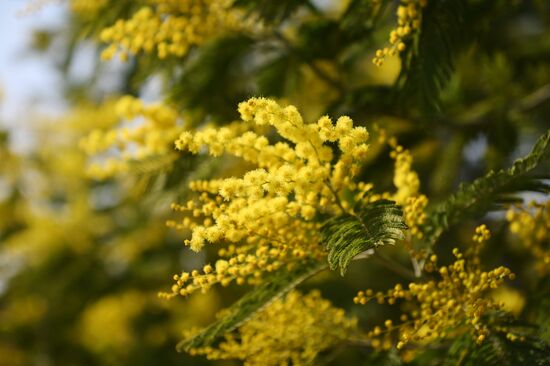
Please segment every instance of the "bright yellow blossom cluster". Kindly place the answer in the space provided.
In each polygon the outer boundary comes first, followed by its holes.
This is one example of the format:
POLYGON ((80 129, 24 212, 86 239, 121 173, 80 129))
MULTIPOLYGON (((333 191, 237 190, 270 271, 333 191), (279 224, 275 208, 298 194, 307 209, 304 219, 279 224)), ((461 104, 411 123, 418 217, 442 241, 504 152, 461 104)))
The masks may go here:
MULTIPOLYGON (((386 192, 379 194, 372 194, 371 189, 374 187, 370 184, 359 183, 358 188, 360 193, 354 197, 356 201, 367 198, 371 202, 382 198, 393 200, 403 207, 403 211, 405 222, 409 229, 408 233, 422 240, 423 234, 420 230, 420 226, 424 223, 426 216, 425 209, 428 203, 427 196, 420 193, 420 181, 417 173, 412 169, 413 159, 410 151, 399 145, 395 137, 389 137, 387 131, 375 124, 374 129, 377 136, 377 143, 382 145, 387 144, 391 148, 390 157, 395 160, 394 167, 394 174, 393 183, 396 188, 396 193, 386 192)), ((413 251, 409 241, 405 244, 413 251)), ((415 255, 423 255, 420 253, 412 253, 415 255)))
POLYGON ((195 270, 174 275, 174 284, 169 292, 159 292, 159 298, 169 299, 178 295, 187 296, 197 291, 204 293, 217 284, 224 287, 234 282, 239 285, 248 284, 252 285, 260 283, 264 273, 271 273, 282 268, 291 269, 295 266, 300 265, 300 261, 307 257, 321 259, 323 253, 320 249, 317 238, 313 236, 317 225, 313 223, 302 223, 295 220, 284 232, 288 245, 281 242, 272 243, 266 239, 260 239, 253 245, 249 245, 254 241, 246 240, 247 244, 240 246, 231 245, 218 251, 219 258, 214 265, 208 264, 203 267, 201 271, 195 270), (304 232, 312 236, 305 236, 304 232))
POLYGON ((309 222, 318 211, 333 212, 341 206, 340 195, 344 188, 353 186, 352 178, 358 171, 368 149, 368 133, 364 127, 354 127, 349 117, 340 117, 335 126, 328 117, 323 117, 316 123, 306 124, 294 106, 283 107, 271 100, 260 98, 253 98, 239 105, 239 111, 243 120, 260 126, 271 125, 286 142, 269 143, 268 138, 249 131, 239 134, 237 128, 225 127, 219 129, 209 128, 194 134, 184 131, 176 142, 177 149, 198 153, 202 147, 207 147, 211 155, 216 156, 226 152, 232 154, 260 167, 246 173, 244 177, 191 183, 191 189, 204 192, 202 207, 194 209, 193 201, 186 205, 196 213, 212 217, 210 226, 200 225, 194 227, 192 239, 186 243, 198 252, 207 240, 213 243, 224 239, 230 242, 238 242, 247 237, 251 239, 264 237, 277 242, 287 242, 279 234, 297 217, 309 222), (337 161, 333 164, 334 152, 325 142, 337 142, 340 154, 337 161))
POLYGON ((394 55, 405 50, 406 46, 405 42, 412 34, 420 29, 422 20, 422 8, 427 5, 427 0, 401 0, 396 12, 398 26, 390 32, 389 40, 390 46, 376 51, 375 56, 372 61, 375 65, 380 66, 383 64, 385 57, 394 55))
POLYGON ((345 189, 356 189, 353 178, 358 172, 361 162, 366 157, 368 133, 364 127, 354 127, 350 117, 340 117, 335 124, 327 117, 323 117, 316 123, 305 123, 294 106, 284 107, 269 99, 254 98, 238 105, 243 122, 216 129, 209 127, 195 133, 184 131, 176 142, 176 148, 197 153, 207 148, 210 155, 217 156, 227 153, 241 158, 259 168, 246 172, 243 177, 191 182, 190 189, 200 193, 198 200, 192 200, 183 205, 172 205, 176 210, 189 213, 181 222, 169 221, 169 226, 192 231, 191 239, 185 241, 194 251, 199 251, 206 242, 240 244, 222 250, 219 255, 227 257, 228 266, 222 265, 221 273, 217 263, 212 273, 179 274, 171 293, 162 296, 185 295, 201 287, 208 287, 214 283, 226 284, 234 279, 241 283, 250 278, 259 278, 263 270, 269 272, 307 257, 320 258, 324 253, 319 243, 319 224, 312 220, 318 213, 335 213, 349 210, 342 194, 345 189), (279 136, 257 134, 253 129, 272 126, 279 136), (270 143, 268 137, 279 142, 270 143), (328 143, 335 145, 338 149, 331 147, 328 143))
POLYGON ((69 6, 72 12, 79 15, 79 16, 87 18, 91 18, 97 16, 98 12, 107 6, 109 0, 70 0, 69 6))
POLYGON ((150 5, 142 7, 128 20, 119 19, 115 24, 103 30, 100 35, 102 41, 110 44, 103 52, 101 56, 103 60, 109 60, 118 52, 122 60, 126 60, 130 54, 136 55, 141 52, 149 53, 156 52, 159 58, 163 59, 171 55, 182 57, 194 46, 199 45, 227 30, 239 28, 241 20, 237 11, 232 9, 233 0, 150 0, 150 5))
POLYGON ((93 303, 88 306, 83 313, 78 326, 79 341, 88 348, 100 352, 111 351, 116 349, 118 351, 129 348, 136 338, 131 326, 132 319, 137 316, 145 305, 145 297, 136 292, 128 292, 120 294, 104 297, 93 303))
POLYGON ((115 112, 117 117, 125 122, 127 126, 113 126, 107 129, 96 128, 80 141, 80 146, 88 155, 98 158, 101 153, 105 155, 103 161, 93 163, 89 166, 88 173, 92 178, 103 179, 110 177, 117 173, 126 171, 130 161, 143 160, 151 157, 171 155, 172 149, 172 142, 180 134, 182 127, 177 114, 173 109, 160 103, 146 105, 139 99, 129 96, 124 96, 116 102, 115 112))
POLYGON ((508 210, 506 217, 510 224, 510 231, 515 234, 521 239, 521 243, 530 251, 535 259, 536 268, 539 273, 544 276, 550 274, 550 201, 539 203, 533 201, 525 208, 519 206, 508 210))
POLYGON ((192 355, 204 355, 211 360, 232 359, 243 360, 245 366, 308 365, 312 363, 319 352, 344 342, 356 332, 357 320, 346 317, 344 310, 335 307, 328 301, 322 298, 318 291, 313 291, 306 295, 293 291, 283 299, 277 300, 238 329, 238 334, 227 334, 224 341, 216 348, 208 347, 191 350, 192 355))
POLYGON ((419 193, 420 185, 420 181, 417 174, 412 168, 413 159, 410 151, 397 144, 395 138, 390 138, 388 144, 393 148, 389 156, 395 160, 394 176, 393 181, 397 191, 391 198, 403 207, 405 221, 409 228, 410 234, 421 239, 423 234, 418 227, 424 223, 426 217, 424 210, 428 203, 428 198, 424 195, 419 193))
MULTIPOLYGON (((413 161, 412 156, 409 151, 400 146, 393 143, 394 150, 389 154, 395 161, 395 172, 393 180, 394 184, 397 189, 394 199, 399 203, 404 203, 408 197, 417 196, 420 186, 420 181, 416 172, 412 170, 412 163, 413 161)), ((395 140, 391 139, 390 144, 395 140)))
POLYGON ((472 246, 464 255, 456 248, 452 251, 456 259, 451 265, 438 267, 437 256, 433 254, 429 259, 429 263, 425 266, 426 272, 436 278, 421 282, 411 282, 407 288, 399 284, 386 292, 360 291, 354 299, 354 303, 365 304, 371 300, 376 300, 379 304, 387 303, 392 305, 403 299, 409 304, 417 303, 417 306, 406 308, 406 312, 401 315, 399 324, 394 324, 391 319, 386 320, 383 327, 378 326, 368 333, 374 347, 381 347, 397 340, 396 346, 399 350, 409 343, 416 343, 445 338, 452 331, 464 326, 469 328, 478 343, 483 342, 490 329, 482 321, 483 316, 493 310, 498 310, 503 307, 486 294, 492 289, 498 288, 508 278, 513 280, 514 274, 507 268, 502 266, 489 271, 484 271, 480 268, 479 251, 491 235, 484 224, 476 229, 472 246))
MULTIPOLYGON (((67 115, 63 116, 62 121, 58 121, 47 128, 54 129, 60 136, 62 133, 65 140, 70 136, 71 139, 78 138, 87 133, 93 128, 108 129, 120 122, 115 112, 117 101, 113 98, 109 98, 99 104, 88 102, 82 102, 77 104, 67 115)), ((55 132, 52 130, 50 133, 55 132)))

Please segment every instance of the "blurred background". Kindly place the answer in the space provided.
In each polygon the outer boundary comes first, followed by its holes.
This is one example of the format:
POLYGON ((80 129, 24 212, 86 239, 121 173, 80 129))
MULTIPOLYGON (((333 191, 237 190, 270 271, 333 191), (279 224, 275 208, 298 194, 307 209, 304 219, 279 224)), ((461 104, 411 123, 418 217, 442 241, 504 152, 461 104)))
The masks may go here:
MULTIPOLYGON (((86 130, 78 130, 72 121, 86 118, 90 131, 96 122, 95 107, 90 105, 77 112, 72 108, 84 98, 70 88, 72 84, 88 85, 96 70, 98 51, 93 42, 84 40, 69 51, 71 16, 68 2, 59 1, 4 0, 0 2, 0 340, 0 366, 27 365, 182 364, 186 357, 176 352, 175 347, 183 329, 211 321, 219 306, 216 293, 191 298, 188 309, 157 299, 157 292, 169 286, 172 274, 180 271, 181 238, 167 235, 162 215, 146 224, 152 213, 136 210, 129 201, 113 211, 120 197, 111 184, 93 184, 85 175, 85 155, 79 151, 78 140, 86 130), (74 60, 67 66, 69 54, 74 60)), ((113 77, 124 64, 115 61, 102 74, 103 79, 94 84, 97 95, 118 94, 121 82, 113 77)), ((159 93, 153 85, 144 92, 144 99, 159 93)), ((168 213, 169 205, 160 205, 168 213)))

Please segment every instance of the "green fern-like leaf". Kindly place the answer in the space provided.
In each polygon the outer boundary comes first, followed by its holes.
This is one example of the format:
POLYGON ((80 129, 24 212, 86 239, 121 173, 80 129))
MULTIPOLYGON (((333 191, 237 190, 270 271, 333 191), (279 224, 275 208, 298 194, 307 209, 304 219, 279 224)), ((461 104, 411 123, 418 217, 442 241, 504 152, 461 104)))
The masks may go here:
POLYGON ((480 345, 478 345, 472 340, 470 335, 466 335, 457 339, 451 346, 445 360, 444 366, 454 366, 458 365, 465 366, 514 366, 518 365, 543 366, 550 364, 550 345, 539 339, 529 336, 525 337, 523 341, 511 341, 507 339, 501 334, 493 334, 480 345))
POLYGON ((428 217, 427 222, 422 228, 426 242, 430 245, 435 244, 441 234, 451 226, 465 219, 481 215, 492 209, 499 208, 499 204, 506 203, 517 200, 515 193, 522 191, 550 192, 550 186, 543 181, 546 177, 526 177, 525 174, 533 170, 543 161, 550 157, 550 129, 544 135, 540 137, 533 149, 528 155, 515 161, 511 168, 495 172, 493 171, 469 184, 462 185, 457 192, 435 209, 428 217))
POLYGON ((405 98, 415 97, 414 103, 423 106, 427 111, 439 110, 439 94, 450 78, 454 69, 455 54, 458 48, 457 43, 461 36, 465 7, 464 0, 441 0, 429 3, 423 11, 422 30, 412 47, 404 55, 405 66, 398 80, 402 87, 401 95, 405 98))
POLYGON ((189 57, 176 77, 170 81, 171 92, 169 96, 171 102, 176 106, 190 112, 191 123, 200 123, 206 118, 216 121, 231 120, 238 117, 236 110, 233 106, 239 102, 246 99, 250 92, 251 86, 249 82, 251 69, 247 64, 247 59, 252 53, 254 40, 243 34, 231 33, 223 37, 218 38, 204 45, 194 53, 193 57, 189 57))
POLYGON ((280 23, 291 15, 301 6, 309 6, 310 5, 307 1, 301 0, 281 0, 277 1, 267 0, 235 0, 234 5, 248 10, 252 14, 257 14, 262 19, 268 23, 280 23))
POLYGON ((353 37, 358 36, 364 36, 370 32, 374 26, 375 22, 374 15, 377 14, 377 5, 375 2, 368 0, 351 0, 341 17, 340 24, 340 28, 353 37))
POLYGON ((177 346, 177 351, 188 351, 194 348, 203 347, 210 345, 222 336, 238 327, 262 309, 294 288, 309 277, 325 268, 327 264, 317 261, 309 260, 299 264, 292 270, 283 270, 276 273, 248 293, 226 310, 226 315, 221 319, 208 326, 191 338, 181 341, 177 346))
POLYGON ((534 324, 538 325, 538 336, 544 341, 550 344, 550 277, 548 276, 542 278, 535 290, 535 295, 530 298, 527 312, 529 313, 528 319, 534 324))
POLYGON ((356 255, 369 249, 388 244, 394 244, 396 240, 404 239, 403 230, 407 229, 401 208, 392 201, 386 200, 379 200, 365 206, 360 209, 356 215, 346 214, 329 219, 322 225, 321 234, 328 252, 328 262, 332 270, 339 268, 343 276, 349 263, 356 255))

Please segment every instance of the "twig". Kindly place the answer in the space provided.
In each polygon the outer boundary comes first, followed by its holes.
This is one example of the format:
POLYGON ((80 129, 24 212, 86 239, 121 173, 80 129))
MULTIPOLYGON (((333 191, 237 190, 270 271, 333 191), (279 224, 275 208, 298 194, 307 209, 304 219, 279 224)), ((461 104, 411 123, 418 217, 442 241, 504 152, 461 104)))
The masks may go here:
POLYGON ((325 184, 329 189, 333 195, 335 199, 335 202, 341 210, 343 214, 346 214, 347 212, 344 207, 336 191, 332 186, 330 182, 326 181, 325 184))
POLYGON ((424 266, 425 261, 424 260, 418 261, 416 258, 412 257, 411 257, 411 261, 413 268, 415 276, 415 277, 420 278, 422 275, 422 270, 424 266))
POLYGON ((411 280, 416 280, 417 278, 414 272, 398 263, 388 258, 378 251, 374 253, 373 258, 377 259, 379 263, 386 267, 388 269, 402 276, 411 280))
POLYGON ((550 84, 546 84, 520 100, 516 108, 514 108, 520 111, 525 111, 533 109, 544 103, 550 99, 550 84))

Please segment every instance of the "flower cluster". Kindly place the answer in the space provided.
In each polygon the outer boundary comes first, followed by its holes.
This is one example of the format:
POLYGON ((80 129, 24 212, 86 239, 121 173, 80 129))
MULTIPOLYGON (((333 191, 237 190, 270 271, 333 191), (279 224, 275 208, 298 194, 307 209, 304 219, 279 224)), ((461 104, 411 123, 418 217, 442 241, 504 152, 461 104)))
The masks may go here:
POLYGON ((550 202, 540 203, 534 201, 529 204, 527 208, 519 207, 511 208, 507 213, 506 217, 510 224, 510 231, 515 234, 521 239, 521 243, 530 251, 535 259, 536 268, 539 273, 544 276, 550 273, 550 202))
POLYGON ((284 107, 269 99, 254 98, 238 105, 243 122, 220 128, 206 128, 195 133, 184 131, 176 142, 176 149, 198 153, 206 147, 210 155, 217 156, 227 152, 259 167, 245 173, 243 177, 191 182, 190 189, 200 193, 198 200, 192 200, 183 205, 172 205, 176 210, 189 213, 180 221, 169 221, 169 226, 192 231, 191 238, 185 242, 195 251, 199 251, 207 242, 237 244, 236 248, 221 252, 228 257, 229 268, 224 268, 222 274, 217 270, 196 276, 178 275, 172 294, 187 294, 200 286, 207 286, 219 282, 223 284, 235 279, 243 283, 248 276, 258 277, 262 271, 270 271, 307 257, 316 258, 322 257, 324 252, 319 244, 318 231, 319 224, 312 219, 319 213, 334 213, 350 210, 343 198, 343 190, 357 188, 352 178, 358 173, 361 162, 366 157, 368 133, 364 127, 354 127, 350 117, 340 117, 335 124, 327 117, 323 117, 316 123, 305 123, 294 106, 284 107), (253 128, 273 127, 279 136, 257 134, 253 128), (268 137, 276 139, 276 143, 270 143, 268 137))
POLYGON ((354 127, 349 117, 340 117, 335 126, 328 117, 321 118, 317 124, 305 124, 294 106, 282 107, 272 100, 255 98, 238 105, 242 119, 260 126, 268 124, 274 127, 281 137, 289 141, 270 144, 266 136, 260 136, 250 130, 237 136, 237 128, 226 127, 219 129, 208 128, 198 133, 183 132, 175 144, 178 149, 197 153, 203 147, 207 147, 211 155, 216 156, 224 152, 232 154, 260 167, 247 172, 244 177, 191 183, 191 189, 205 193, 201 207, 195 209, 193 201, 186 205, 197 214, 211 217, 211 226, 200 225, 193 227, 193 237, 187 243, 196 251, 200 250, 206 241, 214 243, 224 239, 230 242, 238 242, 245 238, 251 239, 264 237, 276 242, 286 242, 283 233, 292 220, 299 218, 306 222, 312 219, 318 211, 333 212, 341 205, 340 196, 342 190, 353 185, 352 179, 366 155, 368 134, 364 127, 354 127), (325 142, 338 142, 340 157, 333 164, 334 152, 325 142))
MULTIPOLYGON (((355 196, 355 201, 367 199, 370 202, 383 198, 393 200, 403 207, 404 218, 409 230, 410 235, 422 240, 423 234, 420 229, 426 218, 425 209, 428 203, 428 199, 425 195, 420 193, 420 181, 417 173, 413 169, 413 158, 410 151, 399 145, 395 137, 389 137, 386 130, 375 124, 374 129, 377 136, 377 143, 382 145, 386 144, 391 148, 390 157, 395 161, 393 183, 396 188, 395 193, 387 192, 380 194, 374 194, 371 192, 373 185, 360 182, 357 187, 359 194, 355 196)), ((412 254, 417 257, 423 257, 424 253, 418 252, 413 249, 409 240, 404 243, 412 254)))
POLYGON ((427 5, 427 0, 402 0, 396 11, 398 26, 390 32, 389 40, 390 46, 377 50, 372 62, 379 67, 383 64, 385 57, 394 55, 405 50, 406 46, 405 42, 414 32, 419 30, 422 22, 422 8, 427 5))
POLYGON ((484 224, 476 229, 472 245, 464 255, 457 248, 453 249, 454 263, 447 266, 437 266, 437 255, 432 255, 425 267, 427 273, 437 278, 422 282, 411 282, 407 288, 399 284, 386 292, 360 291, 354 299, 354 303, 365 304, 371 300, 392 305, 403 299, 410 305, 416 303, 416 306, 406 308, 406 312, 401 315, 399 324, 394 324, 391 319, 386 320, 383 327, 378 326, 368 333, 375 347, 381 347, 397 338, 396 348, 400 349, 409 343, 416 343, 445 338, 449 333, 462 327, 468 327, 478 343, 484 342, 490 328, 481 320, 489 311, 502 309, 502 305, 486 295, 489 290, 499 288, 507 278, 514 279, 514 274, 507 268, 502 266, 489 271, 484 271, 480 268, 479 251, 491 235, 484 224))
POLYGON ((156 52, 159 58, 163 59, 170 55, 181 57, 185 55, 192 46, 199 45, 229 29, 236 29, 241 27, 237 10, 231 9, 233 0, 151 0, 151 5, 142 7, 128 20, 119 19, 115 24, 103 30, 100 35, 102 41, 110 44, 103 52, 101 56, 103 60, 109 60, 118 52, 122 60, 126 60, 130 53, 134 55, 142 52, 149 53, 156 52))
POLYGON ((82 17, 91 18, 95 17, 101 10, 107 6, 109 0, 70 0, 69 6, 72 12, 82 17))
MULTIPOLYGON (((310 236, 312 240, 308 243, 308 238, 300 234, 304 232, 314 233, 317 225, 312 223, 304 224, 295 220, 284 233, 287 241, 273 243, 266 239, 259 240, 253 245, 247 245, 239 246, 231 245, 218 251, 219 258, 214 265, 208 264, 201 269, 174 275, 174 284, 169 292, 162 292, 158 294, 160 298, 169 299, 178 295, 187 296, 197 291, 206 292, 214 285, 218 284, 224 287, 234 282, 239 285, 248 284, 252 285, 260 283, 264 273, 271 273, 282 268, 291 269, 307 256, 321 259, 323 254, 319 247, 317 238, 310 236)), ((246 243, 252 243, 249 239, 246 243)))
POLYGON ((395 161, 394 177, 393 181, 397 191, 392 197, 395 201, 403 206, 405 221, 410 230, 410 234, 421 239, 423 234, 418 227, 424 223, 426 217, 424 210, 428 202, 427 197, 419 193, 420 185, 420 181, 417 174, 412 168, 413 159, 410 151, 397 144, 396 139, 392 138, 387 142, 394 150, 389 154, 395 161))
POLYGON ((238 329, 238 334, 227 334, 224 341, 216 348, 208 347, 191 350, 191 354, 198 355, 205 355, 209 359, 215 360, 226 359, 241 359, 246 366, 294 365, 306 365, 311 363, 319 352, 344 342, 356 331, 357 321, 346 317, 344 310, 336 308, 328 301, 322 298, 318 291, 313 291, 306 295, 293 291, 282 300, 277 300, 256 316, 238 329))
POLYGON ((79 325, 79 333, 80 342, 89 349, 103 352, 115 349, 128 349, 135 340, 135 335, 131 327, 131 323, 134 317, 138 316, 145 304, 144 296, 136 292, 127 292, 120 294, 102 298, 88 306, 83 313, 79 325))
POLYGON ((146 105, 138 99, 130 96, 124 96, 117 101, 115 108, 115 113, 118 123, 119 119, 125 120, 127 126, 110 126, 104 129, 98 128, 94 129, 80 141, 80 146, 88 155, 98 158, 101 153, 106 157, 100 162, 95 162, 90 165, 88 172, 90 176, 99 179, 105 179, 117 173, 126 171, 130 161, 141 160, 156 156, 166 156, 171 154, 173 140, 178 136, 182 129, 177 113, 171 108, 160 103, 146 105))

